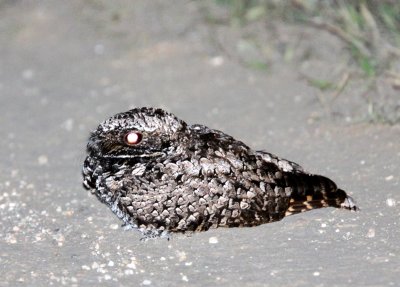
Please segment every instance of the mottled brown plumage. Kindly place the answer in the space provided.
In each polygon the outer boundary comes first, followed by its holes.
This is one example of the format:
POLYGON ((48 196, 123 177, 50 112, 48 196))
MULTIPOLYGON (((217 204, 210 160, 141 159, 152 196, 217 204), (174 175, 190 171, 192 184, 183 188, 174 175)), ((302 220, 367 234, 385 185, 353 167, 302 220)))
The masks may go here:
POLYGON ((139 229, 145 236, 156 236, 174 232, 204 231, 210 228, 252 226, 279 220, 285 216, 315 208, 330 206, 353 210, 357 209, 351 198, 342 190, 337 188, 334 182, 325 177, 307 173, 299 165, 262 151, 253 151, 243 143, 222 132, 199 125, 189 125, 161 109, 145 108, 138 108, 114 116, 104 122, 91 134, 87 148, 88 155, 83 166, 84 186, 89 189, 103 202, 110 206, 113 212, 128 226, 139 229))

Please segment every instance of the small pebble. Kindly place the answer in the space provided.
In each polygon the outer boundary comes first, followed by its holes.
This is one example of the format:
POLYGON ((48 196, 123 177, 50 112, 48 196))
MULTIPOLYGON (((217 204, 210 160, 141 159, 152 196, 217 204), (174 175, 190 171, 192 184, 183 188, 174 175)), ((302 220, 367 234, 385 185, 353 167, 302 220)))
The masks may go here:
POLYGON ((141 283, 144 285, 150 285, 151 283, 151 281, 146 279, 141 283))
POLYGON ((132 262, 128 264, 127 263, 126 267, 132 269, 136 269, 136 266, 134 262, 132 262))
POLYGON ((17 240, 15 236, 13 235, 9 235, 8 237, 7 235, 6 242, 12 244, 16 244, 17 242, 17 240))
POLYGON ((39 165, 46 165, 48 163, 48 159, 46 155, 43 155, 39 156, 37 160, 39 165))
POLYGON ((107 275, 104 275, 104 279, 106 280, 110 280, 112 278, 109 274, 105 274, 107 275))
POLYGON ((385 177, 386 182, 387 181, 390 181, 395 177, 392 175, 385 177))
POLYGON ((61 127, 62 126, 65 130, 69 131, 72 131, 74 126, 74 120, 72 118, 70 118, 66 120, 62 123, 61 127))
POLYGON ((221 56, 218 56, 211 58, 209 62, 210 62, 211 66, 215 67, 219 67, 219 66, 223 65, 224 61, 224 58, 221 56))
POLYGON ((346 232, 345 236, 344 234, 343 237, 345 240, 349 240, 352 239, 351 233, 350 232, 346 232))
POLYGON ((218 242, 218 238, 216 237, 210 237, 209 239, 209 243, 212 244, 217 244, 218 242))
POLYGON ((370 238, 374 238, 375 236, 375 229, 374 228, 370 228, 368 231, 368 233, 367 233, 366 237, 370 238))
POLYGON ((179 261, 183 261, 186 260, 187 257, 185 252, 183 251, 177 251, 177 256, 179 260, 179 261))
POLYGON ((118 229, 119 225, 117 224, 111 224, 110 226, 110 230, 111 229, 115 230, 118 229))
POLYGON ((128 269, 124 271, 125 275, 133 275, 134 273, 135 272, 131 269, 128 269))
POLYGON ((396 205, 396 201, 392 198, 388 198, 386 201, 387 206, 392 207, 394 207, 396 205))

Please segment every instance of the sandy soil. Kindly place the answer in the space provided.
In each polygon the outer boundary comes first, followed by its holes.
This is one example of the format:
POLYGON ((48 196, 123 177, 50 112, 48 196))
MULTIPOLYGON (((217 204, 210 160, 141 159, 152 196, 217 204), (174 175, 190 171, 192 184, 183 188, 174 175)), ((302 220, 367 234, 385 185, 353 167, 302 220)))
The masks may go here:
POLYGON ((133 1, 87 1, 68 1, 0 1, 0 155, 0 254, 1 286, 99 286, 106 286, 315 286, 399 286, 400 256, 399 238, 400 166, 400 126, 369 124, 361 119, 366 104, 358 91, 365 87, 355 80, 337 101, 322 104, 317 90, 309 86, 302 75, 340 76, 346 57, 340 42, 328 34, 290 25, 277 25, 265 35, 265 42, 272 41, 267 71, 244 67, 235 52, 239 33, 229 26, 213 26, 206 22, 197 1, 133 1), (188 237, 175 234, 170 242, 164 239, 141 242, 139 233, 122 229, 117 218, 82 187, 80 171, 89 132, 101 121, 117 112, 139 106, 163 107, 191 123, 200 123, 225 131, 256 149, 264 149, 302 164, 306 169, 331 177, 354 197, 362 210, 358 213, 329 209, 318 210, 287 218, 279 222, 253 228, 213 230, 188 237), (310 46, 314 52, 308 61, 285 63, 272 43, 289 42, 294 37, 301 38, 298 53, 310 46))

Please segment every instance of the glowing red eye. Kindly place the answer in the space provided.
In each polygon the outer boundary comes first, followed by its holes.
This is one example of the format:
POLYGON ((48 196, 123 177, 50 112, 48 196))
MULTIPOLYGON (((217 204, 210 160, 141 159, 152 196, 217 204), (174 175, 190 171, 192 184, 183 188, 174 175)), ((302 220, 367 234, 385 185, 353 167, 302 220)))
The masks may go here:
POLYGON ((134 145, 140 143, 142 139, 142 134, 137 132, 128 132, 125 136, 125 140, 126 144, 130 145, 134 145))

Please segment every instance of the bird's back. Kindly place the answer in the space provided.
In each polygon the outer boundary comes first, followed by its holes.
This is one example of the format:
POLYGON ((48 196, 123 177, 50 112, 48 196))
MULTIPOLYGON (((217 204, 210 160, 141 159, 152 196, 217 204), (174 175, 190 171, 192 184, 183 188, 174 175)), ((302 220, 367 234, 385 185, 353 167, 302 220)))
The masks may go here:
POLYGON ((357 210, 354 201, 330 179, 324 176, 308 173, 299 165, 295 163, 278 157, 272 154, 260 151, 257 151, 258 155, 266 161, 275 164, 280 170, 275 179, 277 185, 283 187, 290 196, 289 206, 284 216, 286 216, 314 209, 325 207, 331 207, 342 208, 350 210, 357 210))

